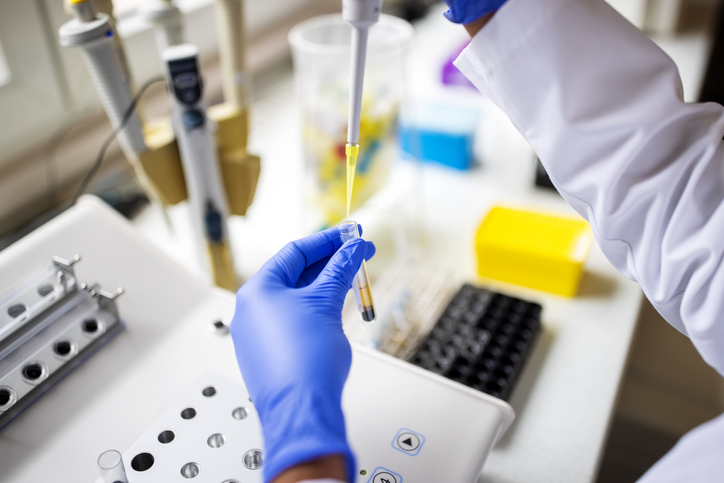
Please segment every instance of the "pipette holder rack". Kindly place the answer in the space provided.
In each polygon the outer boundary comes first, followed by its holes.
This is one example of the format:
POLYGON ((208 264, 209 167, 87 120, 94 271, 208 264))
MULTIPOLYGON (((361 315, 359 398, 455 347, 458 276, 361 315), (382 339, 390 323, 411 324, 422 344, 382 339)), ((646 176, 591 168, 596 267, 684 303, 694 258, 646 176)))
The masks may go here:
POLYGON ((77 254, 71 261, 55 256, 50 266, 33 273, 0 296, 0 429, 29 406, 66 375, 77 367, 96 350, 123 329, 114 299, 122 293, 122 288, 113 293, 104 292, 97 283, 90 286, 78 282, 73 267, 80 259, 77 254))

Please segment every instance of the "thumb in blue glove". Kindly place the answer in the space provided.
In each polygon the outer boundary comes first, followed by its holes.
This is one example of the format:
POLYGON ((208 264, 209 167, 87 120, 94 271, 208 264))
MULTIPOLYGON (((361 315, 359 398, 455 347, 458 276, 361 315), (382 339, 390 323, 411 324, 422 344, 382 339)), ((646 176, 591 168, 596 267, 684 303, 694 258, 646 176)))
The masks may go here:
POLYGON ((463 24, 468 24, 473 22, 490 13, 497 11, 507 0, 442 0, 450 8, 443 14, 447 19, 454 23, 463 24))
POLYGON ((274 256, 237 293, 236 310, 230 327, 241 373, 261 419, 267 457, 265 480, 269 482, 286 469, 296 465, 331 455, 344 455, 349 481, 353 481, 355 474, 355 461, 346 439, 345 423, 341 407, 342 392, 351 364, 351 348, 342 329, 341 311, 350 285, 363 260, 371 258, 375 251, 374 245, 361 239, 351 240, 342 246, 338 227, 330 229, 290 243, 274 256))

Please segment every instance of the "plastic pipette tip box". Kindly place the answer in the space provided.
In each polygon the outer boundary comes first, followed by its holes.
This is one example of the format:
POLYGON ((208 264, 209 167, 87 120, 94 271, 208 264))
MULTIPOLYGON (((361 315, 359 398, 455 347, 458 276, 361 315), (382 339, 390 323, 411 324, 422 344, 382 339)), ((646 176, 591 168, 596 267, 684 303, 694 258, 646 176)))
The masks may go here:
POLYGON ((475 239, 478 268, 478 274, 483 277, 569 297, 575 296, 583 270, 584 263, 590 249, 593 239, 589 226, 585 220, 501 207, 493 207, 479 226, 475 239))
POLYGON ((447 306, 443 314, 412 357, 410 362, 472 388, 502 399, 508 399, 540 329, 541 305, 466 284, 460 289, 447 306))

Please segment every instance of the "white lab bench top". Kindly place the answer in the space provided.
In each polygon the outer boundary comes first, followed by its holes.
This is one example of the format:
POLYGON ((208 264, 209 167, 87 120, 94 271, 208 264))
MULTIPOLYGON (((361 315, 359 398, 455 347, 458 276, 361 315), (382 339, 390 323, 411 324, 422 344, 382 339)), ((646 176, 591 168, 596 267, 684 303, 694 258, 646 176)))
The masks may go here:
MULTIPOLYGON (((643 295, 638 285, 620 276, 595 245, 589 256, 577 298, 568 299, 502 284, 491 288, 543 304, 541 332, 510 400, 518 418, 490 455, 479 481, 502 483, 578 483, 595 481, 626 365, 643 295)), ((410 98, 479 105, 483 114, 481 144, 476 150, 486 162, 471 172, 462 172, 435 165, 418 166, 409 162, 396 163, 386 190, 352 216, 364 225, 366 238, 376 241, 379 254, 369 263, 370 271, 380 273, 395 248, 390 231, 404 232, 410 222, 421 229, 426 253, 452 267, 459 280, 476 281, 472 235, 486 212, 494 203, 574 213, 556 193, 532 188, 533 154, 505 118, 476 93, 445 90, 437 84, 441 60, 466 39, 465 32, 435 16, 419 25, 411 53, 410 98)), ((304 169, 300 148, 300 131, 291 78, 283 78, 253 105, 250 151, 262 156, 262 172, 254 204, 246 217, 229 220, 237 272, 246 280, 287 241, 306 234, 312 224, 302 202, 304 169)), ((167 210, 174 229, 170 232, 159 210, 149 209, 134 221, 143 236, 191 271, 202 275, 201 264, 193 246, 185 203, 167 210)), ((193 331, 176 331, 163 345, 189 346, 193 331)), ((57 481, 66 481, 73 468, 58 468, 64 474, 57 481)), ((135 441, 135 435, 123 434, 122 441, 135 441)), ((155 330, 151 316, 144 330, 155 330)), ((33 465, 32 450, 23 464, 33 465)), ((73 432, 70 421, 65 431, 73 432)), ((147 411, 164 410, 155 406, 147 411)))
MULTIPOLYGON (((490 455, 479 482, 595 482, 635 330, 642 294, 638 285, 620 276, 595 245, 588 260, 577 298, 568 299, 510 286, 492 287, 543 304, 542 332, 509 401, 518 415, 514 424, 490 455)), ((365 226, 365 237, 378 243, 378 260, 385 260, 385 252, 394 249, 387 236, 390 229, 402 230, 407 219, 423 227, 428 253, 452 267, 460 280, 475 281, 473 237, 478 224, 491 205, 498 203, 570 213, 574 213, 556 193, 532 188, 533 153, 501 114, 493 110, 481 96, 468 92, 450 93, 435 85, 440 73, 436 67, 448 51, 464 42, 466 34, 453 26, 433 20, 420 27, 412 52, 411 78, 423 79, 411 88, 412 96, 425 99, 446 97, 450 102, 478 103, 484 111, 482 139, 494 144, 477 149, 486 157, 487 164, 467 173, 433 165, 417 166, 407 161, 395 164, 387 190, 353 216, 365 226), (449 40, 442 48, 430 31, 443 31, 449 40)), ((300 131, 291 79, 285 79, 255 104, 252 119, 251 151, 262 156, 262 173, 254 203, 245 219, 235 218, 229 223, 238 272, 246 279, 287 241, 306 234, 310 226, 303 204, 303 163, 300 150, 300 131)), ((171 236, 157 211, 149 210, 135 222, 145 236, 187 267, 198 272, 200 265, 190 243, 189 224, 184 204, 168 210, 176 232, 171 236)), ((372 272, 381 270, 374 259, 368 264, 372 272)))
MULTIPOLYGON (((594 246, 588 259, 578 297, 569 299, 509 286, 492 287, 543 304, 542 330, 510 401, 518 417, 510 430, 490 455, 480 480, 488 482, 578 482, 595 481, 636 325, 642 294, 638 285, 622 277, 605 258, 598 247, 594 246)), ((450 264, 461 279, 475 280, 473 234, 481 218, 493 203, 504 203, 570 212, 563 200, 553 193, 507 187, 494 175, 483 169, 463 173, 436 166, 427 166, 418 174, 408 165, 400 165, 392 176, 403 177, 411 171, 422 177, 423 218, 428 228, 429 245, 438 258, 450 264)), ((290 212, 300 209, 294 198, 294 151, 292 145, 271 144, 265 149, 259 149, 264 165, 256 205, 246 220, 234 220, 231 226, 238 268, 247 277, 281 246, 298 235, 293 223, 284 230, 278 220, 296 219, 290 212)), ((165 228, 159 223, 160 216, 148 213, 136 224, 148 238, 187 266, 193 266, 194 252, 183 250, 184 242, 164 238, 165 228)), ((179 237, 182 233, 185 206, 170 209, 179 237)), ((364 213, 371 220, 363 219, 367 237, 375 242, 374 214, 364 213)), ((378 253, 382 254, 386 247, 378 245, 378 253)), ((295 125, 290 118, 289 129, 295 125)), ((276 136, 286 136, 277 130, 276 136)))

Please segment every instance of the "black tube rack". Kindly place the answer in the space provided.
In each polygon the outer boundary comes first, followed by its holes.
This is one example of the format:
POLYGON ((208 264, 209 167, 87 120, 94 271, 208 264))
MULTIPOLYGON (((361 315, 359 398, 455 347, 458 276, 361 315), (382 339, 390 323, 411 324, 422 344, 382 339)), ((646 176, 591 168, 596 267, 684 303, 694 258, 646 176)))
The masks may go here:
POLYGON ((410 360, 414 364, 496 397, 507 400, 540 329, 541 305, 470 285, 465 283, 450 302, 440 318, 410 360))

